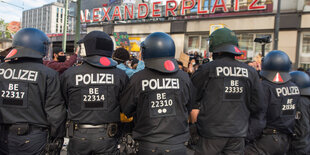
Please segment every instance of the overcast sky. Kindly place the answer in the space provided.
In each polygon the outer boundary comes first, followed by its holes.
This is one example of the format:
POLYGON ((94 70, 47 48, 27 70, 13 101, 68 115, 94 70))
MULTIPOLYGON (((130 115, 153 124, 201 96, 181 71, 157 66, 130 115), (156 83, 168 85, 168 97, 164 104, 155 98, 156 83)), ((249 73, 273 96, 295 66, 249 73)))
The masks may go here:
POLYGON ((2 1, 10 3, 24 8, 24 10, 28 10, 29 9, 44 6, 42 5, 46 4, 57 1, 58 0, 0 0, 0 18, 5 20, 6 23, 13 21, 20 21, 21 23, 22 17, 22 13, 23 9, 17 7, 1 2, 2 1))

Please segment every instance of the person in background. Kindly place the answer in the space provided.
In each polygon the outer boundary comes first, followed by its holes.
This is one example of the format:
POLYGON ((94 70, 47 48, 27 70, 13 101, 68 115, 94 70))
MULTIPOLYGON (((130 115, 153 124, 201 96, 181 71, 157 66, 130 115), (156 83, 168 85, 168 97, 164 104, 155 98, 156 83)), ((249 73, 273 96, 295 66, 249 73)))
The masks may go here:
POLYGON ((44 61, 43 64, 50 68, 54 69, 55 70, 61 74, 66 70, 72 66, 76 61, 77 59, 77 55, 76 53, 78 50, 72 55, 70 57, 67 61, 66 58, 66 56, 62 49, 58 47, 54 47, 56 48, 53 48, 53 60, 51 61, 44 61))
POLYGON ((190 63, 188 65, 188 70, 187 70, 189 75, 191 76, 196 70, 197 69, 199 68, 195 67, 196 65, 196 60, 194 59, 190 59, 190 63))
POLYGON ((177 61, 179 69, 184 71, 183 63, 181 61, 177 61))
POLYGON ((204 64, 210 62, 210 59, 209 58, 205 58, 204 60, 203 58, 202 64, 204 64))
POLYGON ((305 72, 305 69, 301 67, 300 67, 296 69, 298 70, 296 71, 300 71, 305 72))
POLYGON ((202 58, 198 53, 196 50, 194 53, 194 58, 196 62, 196 64, 199 64, 199 60, 203 59, 202 58))
POLYGON ((136 69, 138 65, 139 61, 137 58, 133 58, 131 62, 131 67, 132 69, 136 69))
POLYGON ((112 57, 114 60, 118 62, 117 68, 118 68, 125 71, 129 78, 135 73, 143 69, 144 69, 144 63, 143 61, 139 61, 136 69, 132 69, 130 68, 126 65, 126 61, 128 61, 130 56, 128 51, 126 49, 122 48, 119 48, 115 50, 112 57))

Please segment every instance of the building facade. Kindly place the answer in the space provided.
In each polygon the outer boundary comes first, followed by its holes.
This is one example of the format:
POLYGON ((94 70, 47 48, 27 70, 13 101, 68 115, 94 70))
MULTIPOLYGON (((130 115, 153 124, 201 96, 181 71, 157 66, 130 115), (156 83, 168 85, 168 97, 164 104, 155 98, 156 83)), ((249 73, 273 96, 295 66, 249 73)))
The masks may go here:
MULTIPOLYGON (((63 33, 64 20, 65 12, 64 3, 55 2, 53 3, 47 4, 41 7, 23 11, 22 20, 22 27, 25 28, 30 27, 39 29, 48 34, 61 33, 63 33)), ((73 34, 74 32, 74 26, 75 22, 74 17, 70 16, 68 16, 67 27, 67 32, 73 34)))
MULTIPOLYGON (((161 13, 161 17, 155 17, 154 8, 157 14, 161 12, 156 10, 160 7, 151 5, 147 8, 149 13, 146 17, 139 18, 137 14, 145 12, 141 6, 155 1, 142 1, 144 2, 133 1, 134 18, 128 18, 130 11, 130 5, 128 5, 129 11, 124 12, 125 8, 120 6, 121 15, 118 15, 115 7, 100 3, 96 5, 102 9, 94 8, 95 3, 91 3, 92 7, 82 6, 81 14, 81 21, 87 24, 87 31, 100 30, 104 31, 111 35, 115 32, 127 32, 131 42, 140 42, 144 40, 147 35, 153 32, 165 32, 171 35, 175 42, 176 46, 176 58, 178 59, 181 53, 198 52, 205 56, 208 56, 208 38, 213 26, 223 25, 235 31, 238 37, 240 49, 245 53, 244 60, 252 60, 256 56, 262 52, 262 43, 254 42, 254 38, 271 37, 271 43, 266 44, 266 53, 273 49, 276 20, 276 16, 278 0, 185 0, 185 2, 179 0, 174 15, 167 16, 163 15, 165 11, 161 13), (104 16, 106 12, 110 9, 109 15, 114 14, 114 20, 104 16), (195 3, 191 6, 191 1, 195 3), (191 9, 181 9, 186 7, 191 9)), ((279 27, 278 50, 283 50, 289 55, 295 69, 301 67, 308 69, 310 68, 310 0, 281 0, 281 11, 279 27)), ((169 4, 168 9, 172 7, 176 4, 169 4)))

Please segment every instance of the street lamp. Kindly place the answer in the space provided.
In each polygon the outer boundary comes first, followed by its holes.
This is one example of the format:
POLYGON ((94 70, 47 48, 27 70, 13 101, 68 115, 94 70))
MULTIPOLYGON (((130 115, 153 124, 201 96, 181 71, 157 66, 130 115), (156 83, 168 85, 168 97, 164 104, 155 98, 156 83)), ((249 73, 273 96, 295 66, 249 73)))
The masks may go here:
POLYGON ((5 2, 4 0, 0 0, 0 2, 10 5, 23 9, 25 8, 11 3, 5 2))

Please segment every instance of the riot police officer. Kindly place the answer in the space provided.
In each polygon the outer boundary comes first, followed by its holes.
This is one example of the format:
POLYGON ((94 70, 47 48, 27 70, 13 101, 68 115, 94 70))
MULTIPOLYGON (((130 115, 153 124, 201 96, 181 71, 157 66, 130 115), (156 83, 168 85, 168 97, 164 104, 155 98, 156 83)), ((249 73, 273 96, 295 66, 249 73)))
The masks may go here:
POLYGON ((117 63, 111 58, 113 51, 113 42, 110 36, 104 32, 100 31, 92 31, 79 42, 84 44, 86 51, 86 56, 83 64, 67 69, 61 76, 62 93, 68 106, 68 131, 69 139, 68 152, 70 155, 81 154, 118 154, 116 134, 118 129, 118 124, 120 120, 120 111, 119 100, 120 94, 123 90, 128 80, 128 78, 124 71, 116 68, 117 63))
MULTIPOLYGON (((0 98, 0 129, 1 133, 0 140, 0 154, 39 154, 44 152, 46 145, 49 148, 57 147, 52 145, 57 145, 59 150, 62 145, 62 140, 65 135, 65 130, 66 110, 60 91, 60 82, 57 72, 43 65, 42 59, 45 55, 48 49, 49 39, 42 31, 34 28, 24 28, 17 32, 13 38, 12 49, 5 59, 10 61, 1 64, 0 69, 0 86, 2 94, 0 98), (54 143, 47 144, 48 138, 54 143)), ((53 150, 55 154, 58 150, 53 150)))
POLYGON ((295 71, 290 73, 292 80, 298 87, 299 88, 301 97, 300 96, 300 101, 296 107, 296 113, 295 134, 292 139, 290 148, 289 155, 301 155, 310 154, 310 77, 307 73, 300 71, 295 71))
MULTIPOLYGON (((193 123, 197 120, 197 127, 200 138, 195 154, 200 155, 233 154, 239 155, 243 153, 245 142, 245 137, 247 136, 249 125, 249 119, 255 120, 256 124, 255 128, 261 128, 261 122, 265 107, 262 103, 262 88, 258 74, 253 68, 239 61, 235 60, 235 56, 240 56, 241 52, 238 47, 238 41, 234 32, 226 28, 222 28, 213 32, 210 37, 210 42, 209 51, 213 53, 213 61, 202 65, 194 74, 192 78, 192 82, 197 89, 196 104, 193 109, 191 114, 193 123)), ((254 130, 249 130, 252 135, 254 130)))
POLYGON ((262 69, 260 73, 262 79, 262 83, 264 91, 265 98, 265 102, 268 106, 265 118, 266 120, 266 126, 261 137, 256 140, 253 144, 249 144, 246 148, 246 154, 252 155, 253 154, 284 154, 288 151, 290 135, 293 134, 294 130, 296 105, 299 99, 299 89, 294 83, 290 81, 291 77, 289 73, 291 66, 291 62, 287 54, 282 51, 276 50, 269 52, 266 56, 262 61, 262 69))
POLYGON ((171 37, 165 33, 161 32, 156 32, 149 35, 141 44, 142 52, 142 56, 145 63, 145 69, 134 74, 131 78, 121 98, 121 108, 125 115, 129 117, 133 116, 134 118, 133 138, 139 142, 138 155, 160 154, 177 155, 181 155, 186 154, 186 149, 185 144, 189 137, 188 120, 188 116, 192 102, 193 87, 188 75, 184 72, 178 69, 178 64, 174 58, 175 54, 175 44, 171 37))

